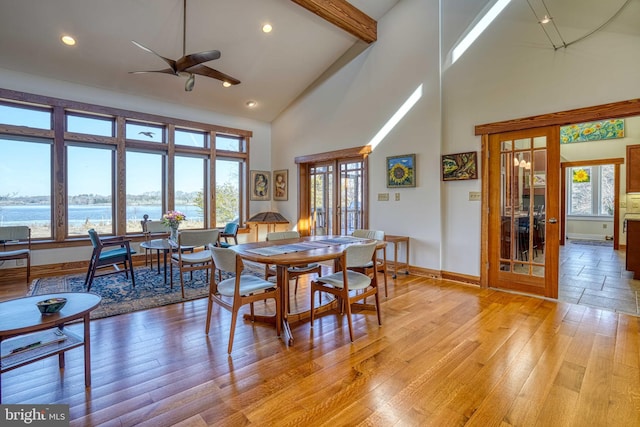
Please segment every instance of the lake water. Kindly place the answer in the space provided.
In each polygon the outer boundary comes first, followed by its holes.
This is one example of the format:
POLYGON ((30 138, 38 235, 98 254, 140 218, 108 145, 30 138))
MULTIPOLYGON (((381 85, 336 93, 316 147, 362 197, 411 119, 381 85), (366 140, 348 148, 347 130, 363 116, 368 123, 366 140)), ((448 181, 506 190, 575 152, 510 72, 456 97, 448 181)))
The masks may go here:
MULTIPOLYGON (((0 225, 4 226, 17 225, 43 225, 51 222, 51 208, 48 206, 0 206, 0 225)), ((92 222, 111 222, 112 218, 111 206, 81 205, 72 205, 68 207, 68 221, 70 225, 82 224, 88 220, 92 222)), ((127 207, 127 220, 143 220, 143 215, 148 214, 150 220, 159 220, 163 214, 161 206, 153 205, 147 206, 133 206, 127 207)), ((186 215, 187 220, 203 222, 203 215, 199 207, 191 205, 180 205, 175 208, 186 215)))

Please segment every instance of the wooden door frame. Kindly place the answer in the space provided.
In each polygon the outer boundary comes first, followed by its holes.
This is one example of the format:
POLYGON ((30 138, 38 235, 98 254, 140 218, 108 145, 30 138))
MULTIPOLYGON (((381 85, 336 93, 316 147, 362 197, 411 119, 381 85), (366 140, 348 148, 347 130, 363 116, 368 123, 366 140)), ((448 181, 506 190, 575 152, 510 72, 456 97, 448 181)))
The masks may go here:
POLYGON ((619 250, 619 224, 620 182, 620 165, 625 163, 625 158, 609 158, 607 159, 590 160, 571 162, 561 162, 561 189, 560 212, 560 245, 564 245, 566 238, 566 199, 567 195, 566 185, 567 181, 566 174, 567 167, 591 166, 607 165, 614 164, 614 190, 613 239, 613 246, 614 250, 619 250))
MULTIPOLYGON (((363 188, 363 193, 365 197, 363 201, 363 228, 368 227, 369 186, 368 183, 368 156, 372 151, 371 146, 363 146, 321 153, 296 157, 295 162, 298 166, 298 214, 297 229, 301 236, 306 236, 310 235, 311 227, 310 221, 311 213, 311 208, 310 201, 308 196, 310 192, 308 176, 311 168, 313 164, 321 163, 336 162, 344 160, 352 160, 363 161, 364 165, 363 188)), ((335 181, 333 185, 339 185, 335 181)), ((338 194, 334 192, 334 198, 338 194)))
MULTIPOLYGON (((488 250, 489 196, 488 168, 483 166, 488 164, 489 135, 491 134, 549 126, 561 126, 597 120, 629 117, 640 115, 640 98, 630 100, 577 109, 558 112, 510 120, 479 125, 475 126, 475 136, 481 136, 481 145, 482 153, 481 157, 482 165, 481 175, 482 179, 481 234, 481 253, 480 286, 488 289, 489 257, 488 250)), ((556 166, 560 169, 560 163, 556 166)))

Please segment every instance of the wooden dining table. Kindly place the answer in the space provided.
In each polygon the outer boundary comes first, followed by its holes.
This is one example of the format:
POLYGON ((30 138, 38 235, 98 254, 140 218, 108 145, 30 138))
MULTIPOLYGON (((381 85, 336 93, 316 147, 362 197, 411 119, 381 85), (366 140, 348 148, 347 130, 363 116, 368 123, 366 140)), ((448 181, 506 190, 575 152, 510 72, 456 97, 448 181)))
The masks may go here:
MULTIPOLYGON (((291 329, 291 324, 310 318, 311 309, 292 313, 288 304, 289 286, 289 279, 288 268, 295 266, 334 260, 334 271, 337 271, 338 260, 346 247, 352 244, 370 243, 372 239, 365 239, 349 236, 339 236, 325 235, 323 236, 309 236, 291 239, 246 243, 229 247, 240 255, 243 259, 262 264, 276 265, 276 284, 281 293, 282 309, 281 315, 283 330, 286 336, 285 340, 289 345, 293 345, 294 339, 291 329)), ((266 316, 254 315, 251 319, 255 321, 260 321, 270 323, 275 323, 276 316, 266 316)), ((316 308, 316 313, 327 311, 335 307, 335 300, 316 308)), ((379 241, 378 248, 384 247, 387 242, 379 241)), ((246 318, 251 317, 247 313, 246 318)))

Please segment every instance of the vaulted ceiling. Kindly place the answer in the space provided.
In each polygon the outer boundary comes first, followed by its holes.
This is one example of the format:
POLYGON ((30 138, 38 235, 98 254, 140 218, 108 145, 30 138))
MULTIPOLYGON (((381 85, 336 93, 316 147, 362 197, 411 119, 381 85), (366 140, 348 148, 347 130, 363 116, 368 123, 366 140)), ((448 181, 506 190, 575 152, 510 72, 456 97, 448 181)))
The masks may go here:
MULTIPOLYGON (((159 70, 168 66, 159 57, 134 45, 133 40, 172 60, 183 56, 183 0, 0 0, 0 68, 217 112, 270 122, 340 58, 349 51, 367 49, 371 40, 371 22, 381 18, 401 0, 348 0, 358 11, 349 11, 344 0, 187 0, 184 48, 187 54, 215 49, 221 52, 221 58, 203 64, 239 79, 242 83, 225 89, 218 80, 196 75, 194 91, 185 92, 186 76, 175 77, 169 74, 129 74, 136 70, 159 70), (72 47, 64 46, 59 39, 64 33, 74 36, 78 43, 72 47), (273 31, 266 35, 261 29, 266 22, 273 26, 273 31), (246 108, 249 100, 258 104, 252 109, 246 108)), ((565 32, 565 37, 570 40, 598 26, 628 0, 544 0, 556 22, 565 32)), ((446 0, 442 5, 449 27, 444 29, 443 49, 448 48, 490 0, 446 0)), ((619 17, 602 31, 616 31, 639 35, 640 0, 631 0, 619 17)), ((521 22, 536 22, 532 9, 542 9, 542 0, 514 0, 498 18, 521 22)), ((548 43, 541 29, 532 43, 548 43)))

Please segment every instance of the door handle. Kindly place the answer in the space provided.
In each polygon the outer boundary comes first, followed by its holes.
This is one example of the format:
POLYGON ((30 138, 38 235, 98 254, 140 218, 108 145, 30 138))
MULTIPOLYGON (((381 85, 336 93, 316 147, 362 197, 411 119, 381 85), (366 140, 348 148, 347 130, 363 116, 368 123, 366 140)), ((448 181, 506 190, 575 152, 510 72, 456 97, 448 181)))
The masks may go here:
POLYGON ((553 224, 557 223, 557 219, 555 218, 551 218, 547 221, 552 224, 553 224))

